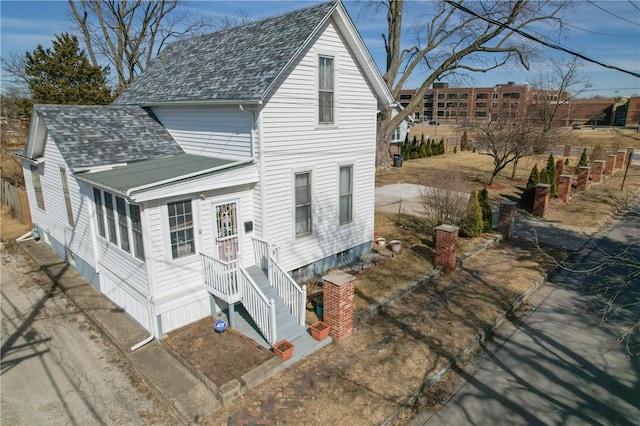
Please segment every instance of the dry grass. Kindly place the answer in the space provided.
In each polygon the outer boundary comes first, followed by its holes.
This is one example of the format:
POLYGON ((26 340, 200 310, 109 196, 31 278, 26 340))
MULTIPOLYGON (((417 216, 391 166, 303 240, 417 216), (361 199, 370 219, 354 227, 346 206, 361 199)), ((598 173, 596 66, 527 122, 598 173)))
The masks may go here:
POLYGON ((6 206, 0 206, 0 238, 4 241, 14 240, 23 235, 31 230, 31 225, 21 223, 17 218, 13 217, 11 210, 6 206))

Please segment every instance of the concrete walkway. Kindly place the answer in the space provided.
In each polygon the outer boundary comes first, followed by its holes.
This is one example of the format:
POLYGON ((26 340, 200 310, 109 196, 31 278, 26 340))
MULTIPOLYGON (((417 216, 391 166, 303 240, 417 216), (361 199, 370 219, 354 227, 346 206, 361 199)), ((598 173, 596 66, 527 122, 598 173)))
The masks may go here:
POLYGON ((216 396, 199 380, 155 341, 150 342, 133 352, 129 348, 148 337, 147 333, 134 321, 120 309, 95 289, 74 269, 65 264, 44 243, 29 240, 19 244, 51 278, 115 345, 125 356, 168 406, 179 421, 186 424, 193 423, 205 417, 211 416, 218 407, 216 396))
MULTIPOLYGON (((636 286, 626 286, 621 294, 636 303, 627 308, 619 308, 616 314, 604 324, 599 324, 598 307, 603 306, 596 293, 606 286, 615 285, 616 279, 626 277, 630 271, 616 264, 599 270, 596 275, 563 271, 551 279, 549 284, 534 295, 529 302, 537 308, 518 328, 512 323, 498 329, 494 340, 479 358, 460 374, 464 379, 454 397, 435 415, 424 413, 415 418, 411 425, 471 425, 504 424, 514 425, 599 424, 636 425, 640 416, 640 362, 638 357, 627 358, 624 347, 616 344, 617 339, 638 316, 640 289, 636 286)), ((587 256, 582 256, 573 268, 588 267, 602 262, 603 251, 614 255, 627 248, 635 259, 640 258, 640 214, 628 213, 605 235, 594 239, 587 256)), ((632 344, 639 345, 637 332, 632 338, 632 344)))

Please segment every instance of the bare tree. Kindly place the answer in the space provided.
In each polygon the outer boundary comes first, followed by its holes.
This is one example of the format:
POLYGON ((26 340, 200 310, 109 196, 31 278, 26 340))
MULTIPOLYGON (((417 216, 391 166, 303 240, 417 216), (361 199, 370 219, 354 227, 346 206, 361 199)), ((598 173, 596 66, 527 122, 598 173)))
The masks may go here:
POLYGON ((82 37, 93 65, 98 66, 102 60, 106 60, 117 76, 116 93, 120 91, 134 80, 137 75, 144 70, 155 56, 171 39, 196 33, 209 24, 200 18, 192 19, 177 11, 179 0, 144 1, 140 0, 69 0, 70 13, 82 37))
POLYGON ((488 185, 492 184, 495 177, 509 164, 513 165, 512 179, 515 175, 516 169, 520 159, 537 151, 536 147, 543 143, 544 139, 539 128, 530 125, 528 121, 515 118, 498 116, 484 123, 478 124, 474 127, 475 142, 477 146, 488 155, 492 157, 494 167, 488 185))
POLYGON ((579 96, 591 86, 590 79, 580 71, 581 64, 577 57, 567 59, 551 59, 545 63, 546 72, 541 73, 532 83, 535 94, 529 112, 529 118, 542 128, 545 133, 553 132, 561 125, 570 125, 571 101, 579 96))
POLYGON ((378 4, 383 4, 387 11, 387 33, 382 35, 386 51, 386 69, 384 80, 396 99, 408 80, 416 74, 425 75, 414 97, 406 108, 394 117, 388 112, 379 114, 376 164, 380 166, 388 163, 390 157, 389 144, 392 133, 423 100, 424 95, 434 81, 465 71, 485 72, 510 63, 519 63, 528 69, 530 56, 533 52, 532 43, 524 41, 506 26, 522 30, 534 25, 542 25, 546 23, 561 24, 558 15, 567 2, 521 0, 517 1, 479 1, 464 5, 477 14, 470 14, 459 9, 463 0, 448 0, 430 3, 431 12, 420 18, 414 29, 415 36, 414 45, 405 48, 401 43, 404 0, 381 0, 378 4), (483 20, 488 17, 499 25, 483 20))

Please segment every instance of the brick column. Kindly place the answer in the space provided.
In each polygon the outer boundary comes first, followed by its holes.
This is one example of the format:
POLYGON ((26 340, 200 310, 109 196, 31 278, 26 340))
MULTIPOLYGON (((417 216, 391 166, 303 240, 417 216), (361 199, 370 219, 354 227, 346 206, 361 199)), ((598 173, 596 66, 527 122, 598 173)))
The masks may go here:
POLYGON ((614 168, 617 169, 621 169, 624 167, 624 163, 626 151, 624 150, 620 150, 616 152, 616 154, 614 168))
POLYGON ((613 173, 616 157, 616 155, 608 155, 605 163, 604 172, 605 175, 612 175, 613 173))
POLYGON ((566 144, 564 147, 564 151, 563 155, 566 157, 570 157, 571 155, 571 145, 566 144))
POLYGON ((601 182, 603 178, 604 166, 605 161, 603 160, 594 160, 593 162, 592 179, 593 183, 597 183, 601 182))
POLYGON ((634 148, 632 147, 628 147, 627 149, 626 147, 625 160, 625 166, 630 161, 630 157, 634 152, 634 148))
POLYGON ((586 166, 582 166, 578 168, 578 170, 577 187, 575 188, 579 191, 585 191, 588 189, 589 183, 589 173, 591 168, 586 166))
POLYGON ((506 200, 500 202, 498 222, 497 227, 498 231, 504 235, 507 240, 511 239, 513 236, 513 232, 515 215, 515 211, 517 204, 517 202, 506 200))
POLYGON ((324 281, 323 288, 323 321, 331 326, 330 335, 337 344, 353 334, 353 329, 355 306, 354 294, 356 277, 340 271, 336 271, 330 273, 323 277, 324 281))
POLYGON ((573 175, 564 174, 559 176, 557 188, 558 199, 559 197, 566 204, 570 199, 571 190, 572 186, 573 175))
POLYGON ((550 193, 550 185, 546 184, 539 184, 535 186, 535 191, 533 207, 533 216, 544 217, 547 211, 550 193))
POLYGON ((444 224, 435 228, 436 232, 435 251, 435 266, 442 266, 444 274, 448 274, 455 270, 457 257, 457 243, 459 227, 444 224))
POLYGON ((564 163, 562 159, 558 159, 556 162, 556 174, 555 178, 556 184, 556 188, 558 187, 559 179, 562 174, 563 174, 564 170, 564 163))

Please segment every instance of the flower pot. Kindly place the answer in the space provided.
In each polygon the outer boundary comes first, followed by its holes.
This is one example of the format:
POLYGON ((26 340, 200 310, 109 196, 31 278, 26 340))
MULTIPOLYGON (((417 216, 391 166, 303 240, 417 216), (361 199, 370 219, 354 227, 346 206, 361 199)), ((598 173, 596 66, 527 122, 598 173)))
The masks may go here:
POLYGON ((384 247, 386 243, 386 242, 385 238, 380 237, 379 239, 378 237, 376 241, 379 246, 384 247))
POLYGON ((292 357, 293 353, 294 347, 291 343, 286 340, 281 340, 276 343, 273 347, 274 353, 284 361, 288 360, 292 357))
POLYGON ((312 337, 316 340, 321 341, 328 337, 331 328, 332 327, 322 321, 316 321, 310 326, 310 330, 312 337))
POLYGON ((393 253, 397 254, 401 253, 402 249, 402 242, 398 240, 393 240, 389 242, 389 245, 393 253))

